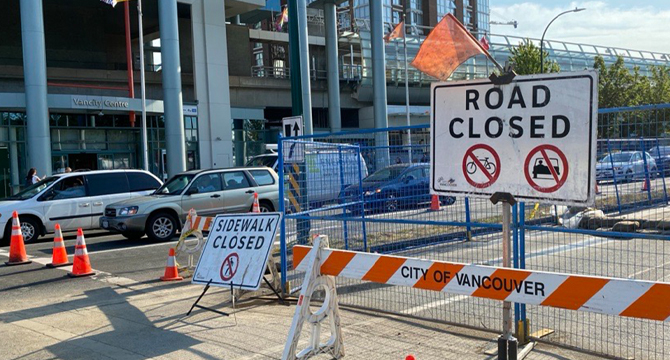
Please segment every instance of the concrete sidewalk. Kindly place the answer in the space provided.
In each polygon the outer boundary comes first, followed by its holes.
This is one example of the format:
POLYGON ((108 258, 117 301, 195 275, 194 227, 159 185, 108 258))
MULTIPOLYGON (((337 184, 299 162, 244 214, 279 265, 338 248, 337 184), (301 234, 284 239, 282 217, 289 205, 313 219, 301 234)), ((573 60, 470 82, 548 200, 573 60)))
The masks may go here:
MULTIPOLYGON (((280 305, 273 301, 248 301, 234 310, 222 305, 230 298, 227 291, 212 288, 200 304, 234 312, 229 318, 210 312, 198 310, 188 317, 184 316, 203 288, 186 283, 131 282, 123 278, 100 276, 96 278, 81 279, 72 286, 59 290, 50 289, 50 296, 28 296, 32 288, 4 292, 0 311, 0 347, 4 359, 143 359, 147 358, 170 359, 280 359, 295 306, 280 305)), ((494 334, 416 320, 345 308, 341 310, 346 359, 403 359, 411 353, 418 359, 496 359, 483 353, 494 346, 494 334)), ((546 345, 538 345, 526 359, 597 359, 592 356, 546 345)), ((304 343, 309 338, 307 325, 303 334, 304 343)))

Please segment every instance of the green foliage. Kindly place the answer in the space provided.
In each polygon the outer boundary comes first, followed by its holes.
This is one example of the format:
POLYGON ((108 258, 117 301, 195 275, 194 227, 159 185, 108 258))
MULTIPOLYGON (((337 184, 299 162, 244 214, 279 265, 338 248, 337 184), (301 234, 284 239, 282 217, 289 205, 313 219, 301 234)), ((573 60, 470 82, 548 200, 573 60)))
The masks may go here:
MULTIPOLYGON (((518 46, 511 49, 512 56, 508 59, 510 63, 514 64, 514 70, 517 74, 521 75, 536 74, 540 73, 540 48, 530 41, 525 42, 520 42, 518 46)), ((561 71, 558 63, 549 59, 549 54, 543 50, 544 70, 545 73, 553 73, 561 71)))
POLYGON ((632 106, 649 103, 647 97, 650 92, 650 82, 647 77, 640 75, 640 69, 636 66, 629 70, 625 65, 622 57, 618 56, 614 64, 607 66, 601 56, 596 56, 594 62, 594 67, 599 73, 599 107, 603 108, 632 106))

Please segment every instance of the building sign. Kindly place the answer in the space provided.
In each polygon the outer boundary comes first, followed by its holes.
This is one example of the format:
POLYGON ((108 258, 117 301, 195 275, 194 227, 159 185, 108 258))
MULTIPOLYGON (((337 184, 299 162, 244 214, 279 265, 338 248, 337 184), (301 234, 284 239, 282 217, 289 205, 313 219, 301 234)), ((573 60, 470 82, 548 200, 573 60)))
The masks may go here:
POLYGON ((517 76, 511 84, 496 86, 487 80, 465 81, 433 84, 431 88, 432 126, 431 192, 437 194, 477 197, 488 197, 497 192, 511 193, 519 200, 542 201, 572 205, 590 205, 594 203, 597 111, 597 74, 594 70, 581 72, 544 75, 517 76))
POLYGON ((101 110, 105 109, 116 110, 128 110, 130 106, 128 99, 123 98, 101 97, 84 96, 80 97, 76 96, 72 96, 72 102, 73 108, 80 108, 101 110))
POLYGON ((183 105, 183 112, 184 116, 196 116, 198 115, 198 111, 197 106, 193 105, 183 105))
MULTIPOLYGON (((292 140, 284 143, 283 151, 284 163, 300 163, 304 162, 304 157, 305 149, 304 142, 307 140, 302 139, 298 140, 292 140)), ((283 137, 298 137, 303 135, 304 125, 302 116, 294 116, 290 117, 286 117, 282 119, 283 127, 283 137)))

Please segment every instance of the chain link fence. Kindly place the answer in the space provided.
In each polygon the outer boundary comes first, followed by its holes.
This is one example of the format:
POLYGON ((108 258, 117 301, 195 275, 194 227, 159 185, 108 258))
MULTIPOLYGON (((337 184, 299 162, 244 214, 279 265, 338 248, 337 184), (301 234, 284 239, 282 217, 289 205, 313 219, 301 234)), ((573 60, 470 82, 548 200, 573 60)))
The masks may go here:
MULTIPOLYGON (((499 266, 502 262, 501 209, 486 200, 431 196, 429 190, 429 161, 460 162, 443 153, 436 159, 429 159, 430 138, 428 125, 397 128, 361 130, 354 132, 280 139, 280 175, 285 181, 280 195, 287 199, 283 229, 282 276, 288 293, 300 288, 303 274, 292 269, 292 245, 309 243, 314 234, 328 234, 332 248, 395 254, 426 259, 499 266)), ((669 106, 661 106, 604 110, 600 112, 597 168, 598 192, 595 208, 578 208, 539 203, 519 203, 513 207, 513 229, 514 267, 564 273, 662 281, 670 279, 670 222, 665 221, 667 198, 665 157, 670 158, 670 141, 666 141, 665 130, 669 106)), ((662 322, 632 319, 583 312, 517 304, 515 308, 516 321, 528 321, 530 336, 557 344, 622 358, 660 359, 670 352, 670 327, 662 322)), ((337 278, 341 304, 481 329, 500 334, 502 326, 502 303, 498 301, 337 278)))

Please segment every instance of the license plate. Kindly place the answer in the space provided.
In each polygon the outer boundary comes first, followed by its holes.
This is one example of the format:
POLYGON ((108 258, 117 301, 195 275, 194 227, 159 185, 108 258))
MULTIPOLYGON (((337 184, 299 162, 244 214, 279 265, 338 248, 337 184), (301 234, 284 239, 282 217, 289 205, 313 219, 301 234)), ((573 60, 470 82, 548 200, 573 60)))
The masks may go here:
POLYGON ((102 221, 102 227, 106 229, 109 227, 109 222, 107 220, 103 220, 105 221, 102 221))

